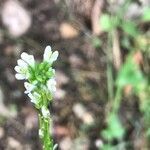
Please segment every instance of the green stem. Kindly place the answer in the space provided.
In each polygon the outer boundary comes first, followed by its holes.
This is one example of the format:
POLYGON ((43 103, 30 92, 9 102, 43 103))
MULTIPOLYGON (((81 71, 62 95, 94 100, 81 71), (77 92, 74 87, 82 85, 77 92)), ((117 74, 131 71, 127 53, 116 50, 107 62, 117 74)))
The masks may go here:
POLYGON ((107 66, 107 81, 108 93, 108 97, 109 101, 113 102, 112 101, 114 96, 113 93, 113 80, 112 67, 110 63, 108 61, 107 66))
POLYGON ((49 131, 50 131, 51 122, 50 117, 51 116, 47 117, 43 116, 43 115, 41 112, 39 115, 39 135, 43 144, 43 150, 53 150, 53 143, 52 136, 49 131))
POLYGON ((112 112, 116 114, 120 106, 122 94, 122 88, 121 87, 117 87, 116 93, 113 105, 112 112))

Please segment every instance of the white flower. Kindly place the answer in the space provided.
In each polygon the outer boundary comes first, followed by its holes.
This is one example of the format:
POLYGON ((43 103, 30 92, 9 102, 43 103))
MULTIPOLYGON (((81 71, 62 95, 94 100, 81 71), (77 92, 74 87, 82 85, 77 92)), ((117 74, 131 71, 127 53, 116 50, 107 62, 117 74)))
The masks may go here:
POLYGON ((34 56, 32 55, 30 55, 25 52, 24 51, 21 55, 22 60, 23 60, 31 66, 34 66, 35 64, 34 56))
POLYGON ((35 65, 35 61, 33 55, 28 55, 28 54, 24 52, 21 54, 21 58, 23 59, 19 59, 17 62, 18 66, 17 66, 14 68, 17 73, 16 76, 15 74, 16 79, 21 80, 30 78, 29 77, 28 66, 31 65, 29 66, 34 66, 35 65))
POLYGON ((29 93, 35 88, 35 85, 31 84, 27 82, 25 82, 24 85, 26 89, 26 91, 24 93, 28 94, 29 93))
POLYGON ((51 47, 49 46, 48 45, 45 49, 43 57, 43 60, 48 62, 52 54, 51 47))
POLYGON ((18 74, 15 74, 16 79, 21 80, 27 79, 26 78, 26 76, 22 74, 16 73, 18 74))
POLYGON ((53 52, 50 58, 49 63, 51 64, 55 61, 56 61, 59 54, 58 51, 54 51, 56 52, 53 52))
POLYGON ((21 71, 21 67, 19 66, 15 66, 14 70, 19 73, 23 72, 21 71))
POLYGON ((51 115, 50 114, 48 110, 45 106, 42 106, 41 110, 44 117, 47 118, 51 115))
POLYGON ((56 61, 59 54, 58 51, 56 51, 52 53, 51 47, 49 46, 48 45, 45 49, 43 57, 43 60, 46 61, 51 64, 55 61, 56 61))
POLYGON ((16 67, 14 68, 17 73, 16 76, 15 74, 16 79, 21 80, 29 78, 28 77, 28 67, 26 66, 28 66, 23 60, 19 59, 18 62, 18 66, 14 66, 16 67))
POLYGON ((27 68, 28 66, 28 64, 24 61, 21 59, 20 58, 17 62, 19 67, 20 66, 22 68, 27 68))
POLYGON ((52 94, 56 91, 56 82, 54 78, 50 79, 47 81, 47 86, 49 90, 52 94))
POLYGON ((32 93, 34 94, 30 93, 28 94, 29 98, 30 98, 32 103, 37 104, 38 100, 39 100, 40 96, 37 92, 32 93))

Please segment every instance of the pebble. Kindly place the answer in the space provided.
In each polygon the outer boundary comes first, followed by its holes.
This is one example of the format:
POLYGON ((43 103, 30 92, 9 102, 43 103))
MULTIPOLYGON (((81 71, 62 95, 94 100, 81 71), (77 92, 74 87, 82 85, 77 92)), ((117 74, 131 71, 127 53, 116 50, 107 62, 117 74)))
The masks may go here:
POLYGON ((16 140, 16 139, 12 137, 8 137, 7 142, 8 146, 7 144, 7 150, 23 150, 23 148, 20 142, 16 140))
POLYGON ((82 104, 78 103, 73 106, 73 111, 77 117, 81 119, 84 123, 88 125, 92 125, 94 123, 94 119, 92 114, 86 110, 86 109, 82 104))
POLYGON ((60 100, 64 98, 66 94, 66 93, 63 89, 57 88, 57 90, 54 95, 54 99, 60 100))
POLYGON ((70 24, 66 22, 64 22, 60 24, 60 26, 59 30, 62 38, 67 39, 69 39, 77 37, 79 35, 79 31, 76 29, 70 24))
POLYGON ((63 150, 69 150, 73 149, 72 146, 72 139, 71 141, 70 137, 66 137, 62 139, 59 145, 60 149, 63 150))
POLYGON ((82 66, 83 66, 84 63, 83 60, 80 58, 81 57, 75 54, 73 54, 69 56, 69 61, 72 67, 74 68, 78 68, 82 66))
POLYGON ((31 17, 25 8, 16 0, 9 0, 5 2, 2 8, 1 14, 2 16, 2 21, 4 25, 5 25, 8 30, 9 33, 14 37, 18 37, 22 35, 27 31, 31 24, 31 17))

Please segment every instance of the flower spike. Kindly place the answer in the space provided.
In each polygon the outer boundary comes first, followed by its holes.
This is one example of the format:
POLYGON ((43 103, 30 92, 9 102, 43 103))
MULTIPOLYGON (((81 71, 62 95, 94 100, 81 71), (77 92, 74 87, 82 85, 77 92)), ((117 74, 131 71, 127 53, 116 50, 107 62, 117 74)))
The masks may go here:
POLYGON ((39 131, 39 135, 43 142, 43 149, 46 150, 50 150, 55 149, 56 146, 53 146, 53 141, 51 137, 51 135, 49 135, 49 129, 51 121, 50 120, 50 114, 48 109, 48 105, 52 100, 53 95, 56 90, 55 71, 52 66, 53 62, 57 60, 58 55, 58 51, 52 52, 51 47, 47 46, 45 49, 43 56, 43 60, 41 63, 37 63, 35 60, 33 55, 29 55, 28 53, 24 52, 21 54, 21 58, 17 62, 18 65, 14 68, 17 73, 15 74, 16 79, 21 80, 27 80, 24 84, 25 89, 26 89, 24 93, 27 94, 31 101, 39 111, 39 124, 40 128, 39 131))

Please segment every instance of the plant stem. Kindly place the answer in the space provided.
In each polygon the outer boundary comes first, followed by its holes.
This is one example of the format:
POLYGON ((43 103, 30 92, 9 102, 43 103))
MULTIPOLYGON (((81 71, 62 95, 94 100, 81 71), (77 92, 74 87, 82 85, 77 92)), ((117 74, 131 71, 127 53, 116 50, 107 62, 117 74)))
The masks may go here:
POLYGON ((46 117, 42 115, 44 114, 40 113, 39 116, 39 135, 42 141, 43 145, 43 150, 53 150, 53 142, 51 134, 49 131, 51 124, 51 122, 50 115, 46 117))
POLYGON ((115 97, 112 110, 113 113, 116 114, 120 106, 121 99, 122 93, 122 88, 118 86, 117 88, 115 97))
POLYGON ((114 94, 113 87, 113 79, 112 64, 112 49, 111 51, 112 44, 112 40, 111 39, 112 37, 110 32, 108 35, 107 48, 106 46, 107 51, 106 56, 107 54, 107 82, 108 94, 108 98, 111 103, 114 97, 113 92, 114 94))
POLYGON ((110 63, 108 61, 107 66, 107 80, 108 94, 108 98, 111 103, 112 101, 114 96, 113 93, 113 80, 112 67, 110 63))

